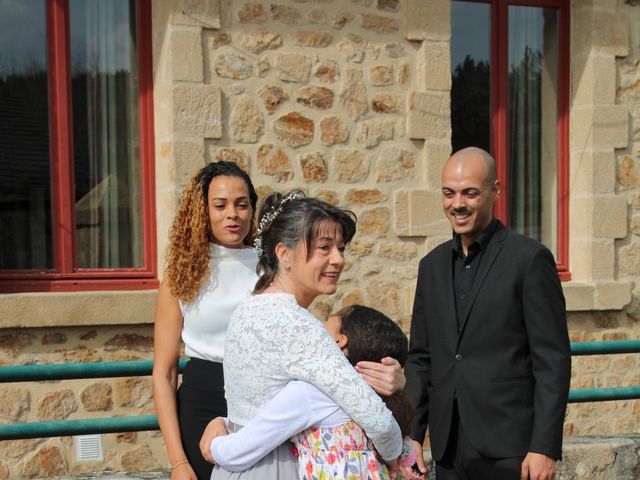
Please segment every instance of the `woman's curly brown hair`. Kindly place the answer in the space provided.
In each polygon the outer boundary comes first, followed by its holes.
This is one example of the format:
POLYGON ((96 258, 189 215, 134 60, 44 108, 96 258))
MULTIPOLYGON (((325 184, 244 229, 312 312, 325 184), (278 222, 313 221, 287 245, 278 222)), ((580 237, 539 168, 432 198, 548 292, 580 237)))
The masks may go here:
MULTIPOLYGON (((233 162, 219 161, 207 165, 197 172, 181 196, 179 208, 169 232, 169 239, 170 243, 167 254, 167 266, 165 272, 165 276, 172 294, 186 302, 193 300, 209 275, 209 242, 214 240, 209 218, 207 204, 209 185, 214 177, 222 175, 242 178, 248 186, 250 203, 254 215, 256 210, 257 195, 248 174, 233 162)), ((252 215, 250 232, 244 240, 245 245, 252 245, 256 230, 254 218, 252 215)))

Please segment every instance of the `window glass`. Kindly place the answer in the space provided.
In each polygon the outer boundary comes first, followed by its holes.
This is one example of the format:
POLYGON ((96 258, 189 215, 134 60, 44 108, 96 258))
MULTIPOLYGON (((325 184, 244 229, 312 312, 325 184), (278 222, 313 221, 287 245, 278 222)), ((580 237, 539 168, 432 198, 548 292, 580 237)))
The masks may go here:
POLYGON ((504 146, 507 150, 495 159, 503 167, 500 179, 505 193, 501 213, 507 217, 510 229, 539 240, 557 254, 558 246, 558 167, 559 9, 507 4, 511 2, 489 2, 453 1, 451 5, 451 35, 452 85, 451 95, 452 147, 453 151, 469 146, 478 146, 492 153, 494 145, 504 146), (507 24, 492 24, 504 18, 507 24), (492 125, 499 125, 496 131, 492 131, 492 125), (495 119, 507 119, 497 124, 495 119))
POLYGON ((491 150, 491 96, 490 83, 491 77, 490 54, 491 8, 489 4, 456 1, 451 4, 452 31, 451 42, 452 85, 451 96, 452 146, 453 152, 468 146, 477 146, 489 151, 491 150))
POLYGON ((139 128, 137 41, 135 0, 70 0, 70 34, 75 187, 76 247, 76 265, 81 268, 119 268, 142 267, 143 255, 139 128))
POLYGON ((511 228, 523 234, 540 240, 555 253, 557 240, 557 175, 558 153, 557 135, 558 37, 558 18, 556 9, 519 6, 509 6, 509 88, 508 137, 509 207, 511 228))
POLYGON ((5 0, 0 3, 0 269, 53 269, 53 246, 51 226, 51 175, 50 170, 46 24, 46 10, 44 0, 5 0))

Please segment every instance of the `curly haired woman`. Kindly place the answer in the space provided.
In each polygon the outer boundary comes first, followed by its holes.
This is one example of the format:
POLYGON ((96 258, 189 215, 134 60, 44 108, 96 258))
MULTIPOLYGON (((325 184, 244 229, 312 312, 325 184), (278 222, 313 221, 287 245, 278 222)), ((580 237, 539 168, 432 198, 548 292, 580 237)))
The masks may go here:
POLYGON ((210 479, 212 467, 201 455, 198 444, 207 423, 216 416, 226 415, 222 361, 226 330, 232 312, 251 291, 257 280, 256 269, 257 257, 252 245, 255 232, 254 213, 256 209, 257 195, 248 175, 234 163, 221 161, 207 165, 198 172, 181 196, 180 205, 169 234, 170 243, 167 254, 167 265, 158 296, 154 335, 154 357, 153 380, 154 400, 172 471, 172 480, 210 479), (176 394, 178 379, 177 367, 181 349, 181 340, 190 359, 183 373, 182 383, 176 394))

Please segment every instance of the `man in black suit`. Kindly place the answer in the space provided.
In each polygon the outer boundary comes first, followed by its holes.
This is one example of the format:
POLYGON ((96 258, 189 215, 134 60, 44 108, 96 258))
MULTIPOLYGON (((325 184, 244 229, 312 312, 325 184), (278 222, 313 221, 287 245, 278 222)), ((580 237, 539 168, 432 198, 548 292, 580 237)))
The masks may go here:
MULTIPOLYGON (((418 465, 422 473, 426 472, 421 454, 427 426, 438 479, 496 480, 503 479, 552 480, 555 475, 555 461, 561 457, 562 433, 570 380, 570 349, 565 314, 565 302, 554 259, 550 251, 538 242, 510 231, 492 216, 493 205, 500 192, 494 159, 483 150, 471 146, 456 153, 446 162, 442 175, 442 207, 454 230, 453 239, 437 247, 420 261, 411 328, 409 357, 405 370, 407 381, 406 390, 417 409, 411 434, 413 448, 420 452, 418 465)), ((406 478, 419 478, 404 470, 406 478)))

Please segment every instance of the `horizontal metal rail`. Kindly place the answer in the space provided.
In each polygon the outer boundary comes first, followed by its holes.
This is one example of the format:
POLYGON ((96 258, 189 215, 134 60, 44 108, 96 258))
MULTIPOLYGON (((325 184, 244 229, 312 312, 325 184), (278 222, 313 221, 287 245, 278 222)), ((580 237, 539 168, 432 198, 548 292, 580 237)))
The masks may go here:
MULTIPOLYGON (((36 438, 104 433, 115 433, 141 431, 151 431, 159 429, 157 417, 153 415, 140 416, 119 417, 38 422, 0 425, 0 440, 36 438)), ((572 390, 569 395, 569 403, 575 403, 631 399, 640 399, 640 386, 638 387, 624 387, 593 389, 580 389, 572 390)))
POLYGON ((159 430, 157 416, 153 415, 140 416, 118 417, 51 421, 0 425, 0 440, 6 440, 65 436, 81 435, 101 433, 116 433, 142 431, 159 430))
MULTIPOLYGON (((43 381, 77 379, 135 376, 146 376, 151 375, 153 367, 153 360, 135 361, 94 362, 80 363, 56 364, 9 366, 0 367, 0 383, 36 381, 43 381)), ((181 372, 189 359, 179 359, 179 371, 181 372)))
MULTIPOLYGON (((155 415, 64 420, 0 425, 0 440, 36 438, 103 433, 112 433, 159 430, 158 421, 155 415)), ((0 367, 0 383, 34 381, 42 381, 130 376, 146 376, 152 373, 153 364, 151 360, 141 361, 103 362, 39 365, 11 366, 0 367)), ((573 403, 636 399, 640 399, 640 386, 625 387, 576 389, 570 391, 568 402, 573 403)), ((571 348, 572 355, 586 355, 640 353, 640 340, 627 340, 623 341, 581 342, 572 343, 571 348)), ((188 360, 183 358, 179 362, 179 371, 183 370, 188 360)))
MULTIPOLYGON (((59 364, 10 366, 0 367, 0 383, 34 381, 44 381, 70 379, 100 378, 130 376, 146 376, 152 373, 153 364, 151 360, 135 361, 98 362, 59 364)), ((640 340, 626 340, 622 341, 586 342, 578 342, 571 345, 571 355, 621 354, 626 353, 640 353, 640 340)), ((179 369, 181 372, 188 360, 182 358, 179 363, 179 369)))
POLYGON ((576 356, 581 355, 613 354, 636 353, 640 353, 640 340, 624 340, 620 341, 610 341, 588 342, 576 342, 571 344, 571 353, 576 356))
POLYGON ((593 402, 617 400, 640 399, 640 386, 631 386, 629 387, 595 388, 583 389, 575 389, 570 391, 569 396, 569 403, 593 402))

